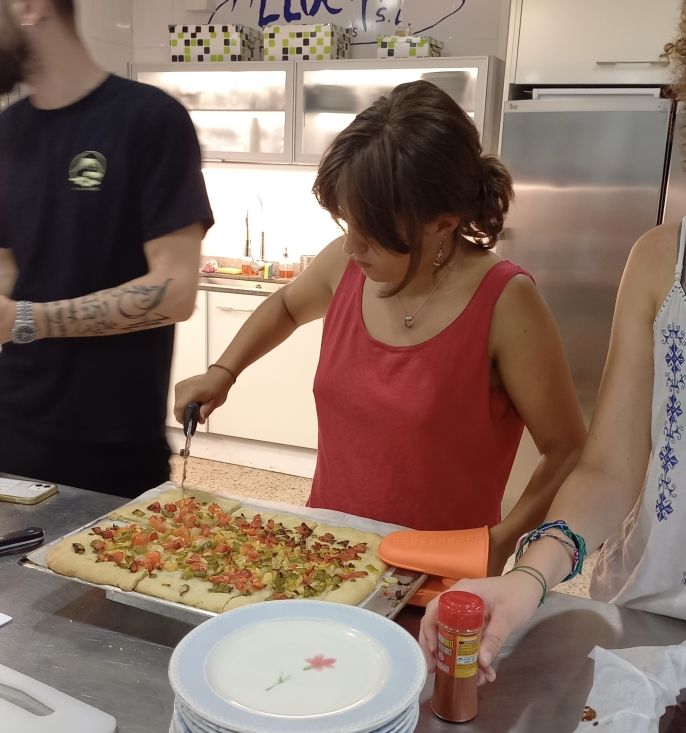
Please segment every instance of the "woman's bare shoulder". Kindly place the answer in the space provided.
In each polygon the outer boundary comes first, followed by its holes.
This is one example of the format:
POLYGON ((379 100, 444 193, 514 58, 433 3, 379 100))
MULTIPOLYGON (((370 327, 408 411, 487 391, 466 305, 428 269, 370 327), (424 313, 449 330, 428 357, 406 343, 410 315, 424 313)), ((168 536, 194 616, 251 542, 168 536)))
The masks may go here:
POLYGON ((635 294, 649 298, 655 312, 657 311, 673 286, 677 258, 678 246, 679 224, 670 223, 654 227, 642 235, 634 245, 628 259, 624 274, 625 286, 635 291, 635 294))

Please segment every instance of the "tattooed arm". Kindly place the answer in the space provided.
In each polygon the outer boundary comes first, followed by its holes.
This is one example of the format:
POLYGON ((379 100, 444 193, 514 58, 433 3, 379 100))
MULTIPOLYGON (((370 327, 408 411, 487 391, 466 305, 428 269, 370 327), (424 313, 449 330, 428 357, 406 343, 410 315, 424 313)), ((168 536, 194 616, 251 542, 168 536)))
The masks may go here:
MULTIPOLYGON (((68 300, 33 304, 32 310, 38 338, 84 337, 114 335, 153 328, 185 320, 192 314, 197 290, 200 247, 204 229, 198 224, 177 231, 146 243, 145 250, 148 267, 148 274, 115 287, 68 300)), ((0 343, 8 342, 16 316, 16 302, 0 295, 0 343)))

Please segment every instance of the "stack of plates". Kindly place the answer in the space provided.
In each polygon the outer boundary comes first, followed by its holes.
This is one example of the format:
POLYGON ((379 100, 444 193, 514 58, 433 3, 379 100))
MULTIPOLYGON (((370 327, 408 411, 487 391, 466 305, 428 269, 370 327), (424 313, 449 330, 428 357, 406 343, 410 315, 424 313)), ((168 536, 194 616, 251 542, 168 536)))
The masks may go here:
POLYGON ((396 623, 365 609, 320 601, 285 600, 242 607, 208 620, 189 633, 177 646, 170 661, 169 676, 176 698, 170 733, 376 733, 408 733, 415 730, 419 714, 418 699, 426 678, 425 663, 417 642, 396 623))

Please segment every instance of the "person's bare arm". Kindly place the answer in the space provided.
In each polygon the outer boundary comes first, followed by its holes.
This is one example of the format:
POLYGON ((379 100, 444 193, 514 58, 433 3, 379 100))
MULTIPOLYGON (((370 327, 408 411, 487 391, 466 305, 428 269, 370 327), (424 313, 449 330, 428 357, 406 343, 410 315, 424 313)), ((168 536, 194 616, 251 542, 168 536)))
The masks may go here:
POLYGON ((4 296, 9 297, 15 284, 18 272, 15 259, 10 249, 0 247, 0 296, 4 296))
MULTIPOLYGON (((185 320, 192 314, 197 290, 200 247, 204 232, 202 224, 195 224, 146 243, 145 252, 149 270, 145 275, 115 287, 67 300, 31 304, 38 339, 101 336, 108 336, 149 329, 185 320)), ((0 295, 0 343, 8 342, 16 315, 16 302, 0 295)))
POLYGON ((508 285, 496 304, 491 335, 491 347, 497 371, 503 386, 525 423, 540 453, 540 460, 523 493, 510 513, 502 522, 491 529, 492 548, 489 565, 489 574, 499 574, 520 535, 543 520, 558 489, 579 458, 586 431, 577 401, 569 368, 565 358, 557 329, 550 313, 532 281, 526 276, 516 276, 508 285))
MULTIPOLYGON (((677 226, 663 226, 650 231, 639 240, 632 250, 619 289, 608 355, 594 415, 580 461, 561 487, 546 517, 547 521, 564 520, 572 530, 584 538, 589 552, 593 551, 620 527, 640 496, 651 451, 654 334, 653 325, 657 313, 672 285, 676 254, 677 226)), ((480 652, 480 681, 496 679, 492 663, 506 638, 532 615, 541 597, 541 587, 535 578, 520 572, 497 578, 460 581, 454 588, 475 593, 484 599, 488 617, 480 652)), ((550 589, 567 576, 571 568, 570 553, 559 543, 545 538, 531 544, 520 562, 541 571, 550 589)), ((436 642, 436 621, 437 605, 434 599, 429 605, 422 623, 420 642, 432 668, 436 642)))
POLYGON ((296 279, 267 298, 250 316, 216 362, 227 370, 214 368, 203 374, 192 377, 176 385, 175 417, 181 423, 185 406, 192 402, 201 402, 200 422, 204 422, 212 411, 224 403, 234 380, 244 369, 283 342, 299 326, 324 316, 349 258, 342 248, 342 238, 331 242, 296 279))

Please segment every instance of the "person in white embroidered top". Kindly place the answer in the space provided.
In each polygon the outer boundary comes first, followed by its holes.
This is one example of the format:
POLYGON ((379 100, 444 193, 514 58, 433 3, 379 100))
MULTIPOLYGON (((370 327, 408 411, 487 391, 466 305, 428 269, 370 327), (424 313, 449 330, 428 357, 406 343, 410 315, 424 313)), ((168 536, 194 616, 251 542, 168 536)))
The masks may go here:
MULTIPOLYGON (((496 679, 492 664, 506 638, 530 618, 550 587, 579 573, 584 555, 604 544, 592 577, 590 595, 596 599, 686 620, 686 296, 683 285, 686 217, 681 224, 660 225, 644 234, 632 248, 619 289, 607 359, 596 408, 581 460, 562 485, 543 524, 520 539, 514 569, 501 577, 460 581, 452 588, 472 592, 484 598, 487 619, 479 656, 479 683, 496 679)), ((686 99, 686 0, 682 9, 678 40, 664 48, 675 70, 674 90, 681 99, 686 99)), ((421 626, 420 641, 430 669, 435 667, 437 604, 437 598, 429 604, 421 626)))

